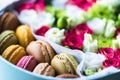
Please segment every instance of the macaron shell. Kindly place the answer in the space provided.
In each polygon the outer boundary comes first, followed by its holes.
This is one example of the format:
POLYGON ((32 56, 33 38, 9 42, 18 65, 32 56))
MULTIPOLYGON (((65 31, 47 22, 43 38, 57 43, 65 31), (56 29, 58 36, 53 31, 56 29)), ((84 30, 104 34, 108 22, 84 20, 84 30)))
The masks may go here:
POLYGON ((77 59, 76 61, 74 57, 70 55, 65 53, 61 53, 61 55, 65 56, 71 64, 74 69, 75 72, 76 70, 76 69, 78 65, 77 59))
POLYGON ((66 56, 59 54, 61 55, 56 55, 51 62, 51 64, 55 69, 58 74, 69 73, 74 74, 75 73, 74 69, 69 61, 66 57, 66 56))
POLYGON ((33 56, 25 56, 21 58, 17 64, 17 66, 27 70, 29 71, 33 71, 33 70, 37 64, 37 62, 33 56))
POLYGON ((53 49, 48 42, 43 42, 45 41, 38 40, 38 42, 40 42, 45 45, 47 51, 49 56, 50 60, 52 60, 55 54, 54 50, 53 49))
POLYGON ((47 63, 41 63, 37 65, 33 71, 33 73, 39 74, 42 75, 51 76, 55 76, 55 72, 54 68, 47 63))
POLYGON ((20 23, 19 22, 17 17, 14 13, 10 12, 6 12, 1 16, 0 21, 0 32, 4 31, 5 30, 15 30, 20 23))
POLYGON ((13 44, 16 44, 18 41, 16 36, 14 32, 9 30, 7 30, 3 32, 0 34, 0 53, 1 53, 9 46, 13 44))
POLYGON ((14 64, 18 64, 17 63, 22 57, 26 55, 26 53, 24 49, 24 48, 18 45, 12 45, 10 46, 3 52, 2 57, 6 59, 12 63, 14 64))
POLYGON ((27 53, 35 57, 35 59, 39 62, 46 62, 50 63, 55 54, 52 48, 48 43, 44 41, 39 40, 37 41, 33 41, 28 45, 26 49, 27 53))
POLYGON ((16 30, 16 35, 19 41, 19 44, 23 46, 23 47, 27 47, 27 46, 30 42, 34 40, 34 38, 32 34, 29 26, 27 25, 23 25, 19 26, 16 30))
POLYGON ((44 56, 41 49, 40 44, 39 44, 34 41, 32 41, 27 47, 26 49, 27 53, 35 57, 35 59, 39 62, 45 62, 44 56))
MULTIPOLYGON (((60 74, 67 73, 67 71, 63 63, 60 61, 59 56, 60 55, 56 55, 56 57, 55 55, 51 62, 52 67, 56 70, 57 74, 60 74)), ((61 57, 61 59, 62 59, 62 58, 61 57)))

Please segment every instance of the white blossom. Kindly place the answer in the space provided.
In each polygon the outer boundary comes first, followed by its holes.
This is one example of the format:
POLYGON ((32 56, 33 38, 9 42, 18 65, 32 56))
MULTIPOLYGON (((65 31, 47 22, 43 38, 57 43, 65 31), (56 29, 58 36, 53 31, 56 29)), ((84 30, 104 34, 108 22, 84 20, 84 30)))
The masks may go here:
POLYGON ((93 70, 93 71, 98 69, 102 67, 102 64, 105 59, 106 59, 104 55, 103 57, 103 55, 90 52, 86 52, 85 55, 85 62, 86 68, 85 69, 93 70))
POLYGON ((74 26, 81 23, 85 21, 86 20, 85 16, 86 17, 85 13, 86 12, 76 6, 74 5, 75 6, 71 5, 67 5, 66 8, 66 13, 68 17, 69 23, 70 25, 74 26))
POLYGON ((39 28, 44 25, 49 25, 53 24, 53 23, 55 19, 51 14, 43 11, 43 12, 36 13, 36 11, 34 10, 23 10, 18 17, 19 17, 19 19, 22 23, 30 25, 30 27, 34 30, 38 29, 39 28))
POLYGON ((84 37, 85 35, 83 43, 83 49, 86 53, 88 51, 92 52, 96 52, 98 48, 97 41, 98 40, 93 40, 92 37, 92 35, 87 33, 85 33, 84 37))
POLYGON ((118 0, 97 0, 97 2, 95 3, 100 4, 107 6, 111 6, 116 7, 114 6, 120 5, 120 1, 118 0))
POLYGON ((105 33, 105 37, 113 37, 116 30, 115 26, 115 22, 113 20, 109 20, 106 27, 105 33))
POLYGON ((61 42, 64 38, 65 40, 64 31, 66 30, 62 29, 61 30, 57 28, 52 28, 50 29, 45 33, 45 37, 55 43, 60 44, 61 44, 61 42))
POLYGON ((103 34, 104 32, 105 27, 106 23, 106 19, 104 18, 105 19, 95 18, 93 19, 88 21, 87 24, 93 31, 95 34, 103 34))
POLYGON ((57 8, 60 9, 64 9, 67 1, 69 0, 52 0, 52 5, 57 8))

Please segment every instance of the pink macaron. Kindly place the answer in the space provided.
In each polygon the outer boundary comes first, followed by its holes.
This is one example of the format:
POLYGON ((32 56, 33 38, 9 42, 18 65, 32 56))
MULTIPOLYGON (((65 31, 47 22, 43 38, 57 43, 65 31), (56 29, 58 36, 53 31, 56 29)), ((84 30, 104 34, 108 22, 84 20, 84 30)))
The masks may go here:
POLYGON ((33 70, 37 64, 37 63, 36 59, 32 56, 25 56, 21 58, 17 64, 17 66, 24 69, 29 71, 33 71, 33 70))

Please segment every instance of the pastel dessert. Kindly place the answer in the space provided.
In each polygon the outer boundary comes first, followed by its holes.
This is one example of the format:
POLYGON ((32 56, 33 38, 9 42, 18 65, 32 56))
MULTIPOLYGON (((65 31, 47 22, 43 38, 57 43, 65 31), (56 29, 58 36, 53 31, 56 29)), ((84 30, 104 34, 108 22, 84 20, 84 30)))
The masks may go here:
POLYGON ((27 25, 23 25, 19 26, 16 30, 16 35, 19 41, 19 44, 24 47, 28 47, 27 46, 30 42, 34 40, 34 38, 31 31, 30 27, 27 25))
POLYGON ((37 40, 39 41, 33 41, 28 45, 26 49, 27 53, 35 57, 35 59, 39 62, 46 62, 50 63, 53 58, 55 54, 53 49, 52 48, 49 44, 49 43, 46 42, 41 40, 37 40))
POLYGON ((55 77, 60 78, 78 78, 79 76, 78 75, 70 74, 62 74, 58 75, 55 77))
POLYGON ((33 70, 37 64, 37 63, 36 59, 32 56, 25 56, 21 58, 17 64, 17 66, 21 68, 29 71, 33 71, 33 70))
POLYGON ((12 45, 7 48, 5 50, 2 54, 3 59, 4 58, 10 62, 14 64, 18 64, 17 63, 22 57, 26 55, 25 49, 21 46, 19 45, 12 45))
POLYGON ((0 18, 0 33, 5 30, 15 30, 16 29, 19 24, 20 26, 20 24, 17 17, 14 13, 10 12, 5 12, 0 18))
POLYGON ((35 73, 41 75, 51 76, 55 76, 55 72, 54 68, 47 63, 39 63, 35 68, 33 71, 33 73, 35 73))
POLYGON ((64 53, 60 53, 59 55, 55 55, 51 62, 51 66, 56 70, 57 74, 66 74, 64 73, 75 74, 76 72, 76 70, 78 63, 74 57, 72 55, 64 53))
POLYGON ((0 34, 0 54, 2 54, 5 49, 9 46, 13 44, 16 44, 18 41, 16 36, 14 32, 15 31, 9 30, 7 30, 3 32, 0 34))

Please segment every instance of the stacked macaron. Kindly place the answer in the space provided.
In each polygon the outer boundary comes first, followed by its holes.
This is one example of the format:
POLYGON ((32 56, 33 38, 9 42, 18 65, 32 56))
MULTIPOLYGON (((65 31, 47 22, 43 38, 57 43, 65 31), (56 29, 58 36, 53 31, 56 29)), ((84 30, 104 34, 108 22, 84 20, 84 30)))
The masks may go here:
POLYGON ((24 24, 20 25, 20 24, 17 18, 14 13, 9 12, 7 12, 3 14, 0 19, 0 33, 1 31, 0 38, 0 53, 2 56, 4 58, 10 62, 18 67, 19 67, 28 71, 30 71, 36 74, 41 75, 51 76, 61 78, 76 78, 80 76, 76 75, 76 70, 78 63, 76 59, 73 56, 66 53, 60 53, 59 55, 55 53, 55 52, 49 43, 45 41, 41 40, 37 40, 36 42, 32 34, 31 30, 29 26, 24 24))

